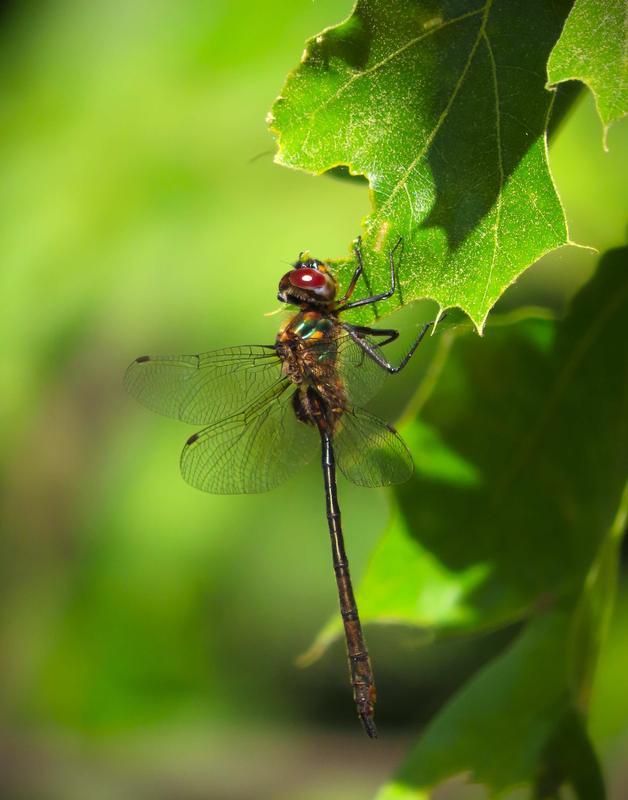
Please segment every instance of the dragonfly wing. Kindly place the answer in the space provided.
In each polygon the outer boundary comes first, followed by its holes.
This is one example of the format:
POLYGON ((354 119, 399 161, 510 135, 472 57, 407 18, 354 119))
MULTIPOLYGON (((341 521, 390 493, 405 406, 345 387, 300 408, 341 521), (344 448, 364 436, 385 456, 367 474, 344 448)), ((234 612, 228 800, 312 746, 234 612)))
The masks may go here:
MULTIPOLYGON (((385 370, 380 366, 347 334, 343 333, 336 341, 336 365, 343 382, 347 398, 348 405, 363 405, 379 392, 387 376, 385 370)), ((379 347, 373 339, 363 336, 374 351, 381 352, 379 347)))
POLYGON ((292 404, 294 385, 287 379, 283 379, 242 411, 218 422, 193 435, 186 444, 181 457, 181 471, 185 480, 193 486, 204 491, 217 494, 237 494, 262 492, 273 488, 288 478, 297 467, 309 462, 316 451, 318 436, 315 428, 297 420, 292 404))
POLYGON ((334 436, 334 448, 338 466, 345 476, 354 483, 361 486, 372 487, 385 486, 404 482, 410 478, 413 472, 413 461, 407 446, 396 431, 382 420, 362 409, 354 408, 346 411, 340 419, 338 428, 334 436))
POLYGON ((129 393, 144 405, 156 412, 186 422, 200 425, 213 423, 240 410, 271 386, 281 380, 281 363, 273 346, 245 346, 216 350, 196 355, 160 356, 143 356, 135 360, 127 370, 124 382, 129 393))

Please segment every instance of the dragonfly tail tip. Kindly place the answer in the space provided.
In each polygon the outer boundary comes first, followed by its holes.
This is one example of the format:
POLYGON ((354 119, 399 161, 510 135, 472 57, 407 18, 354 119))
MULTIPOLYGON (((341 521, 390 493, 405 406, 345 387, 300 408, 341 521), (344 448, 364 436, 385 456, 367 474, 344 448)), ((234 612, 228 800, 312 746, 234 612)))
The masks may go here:
POLYGON ((360 719, 363 727, 369 738, 374 739, 378 738, 377 730, 374 721, 373 716, 369 714, 360 714, 360 719))

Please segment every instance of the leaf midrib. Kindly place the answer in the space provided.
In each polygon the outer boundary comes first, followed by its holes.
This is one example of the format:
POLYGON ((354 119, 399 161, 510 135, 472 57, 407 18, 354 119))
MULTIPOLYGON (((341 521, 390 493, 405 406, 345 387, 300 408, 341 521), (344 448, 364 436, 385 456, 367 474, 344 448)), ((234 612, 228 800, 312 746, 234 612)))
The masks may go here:
POLYGON ((463 84, 472 63, 482 37, 486 36, 486 26, 490 10, 494 0, 487 0, 486 5, 475 13, 484 12, 478 33, 464 66, 445 107, 441 113, 434 127, 426 140, 424 145, 408 167, 383 204, 377 212, 375 218, 379 218, 389 206, 399 190, 405 186, 410 175, 420 161, 426 154, 439 131, 447 118, 455 100, 463 84))

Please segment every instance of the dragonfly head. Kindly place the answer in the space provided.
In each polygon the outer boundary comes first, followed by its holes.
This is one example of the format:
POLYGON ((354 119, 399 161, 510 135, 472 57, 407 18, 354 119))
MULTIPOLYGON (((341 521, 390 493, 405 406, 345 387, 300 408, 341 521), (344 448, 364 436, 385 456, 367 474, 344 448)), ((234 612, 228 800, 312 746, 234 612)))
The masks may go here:
POLYGON ((301 253, 298 260, 293 264, 293 269, 281 278, 278 291, 278 299, 282 302, 297 305, 307 304, 320 305, 328 305, 334 301, 337 290, 337 281, 324 263, 316 259, 307 257, 307 253, 301 253))

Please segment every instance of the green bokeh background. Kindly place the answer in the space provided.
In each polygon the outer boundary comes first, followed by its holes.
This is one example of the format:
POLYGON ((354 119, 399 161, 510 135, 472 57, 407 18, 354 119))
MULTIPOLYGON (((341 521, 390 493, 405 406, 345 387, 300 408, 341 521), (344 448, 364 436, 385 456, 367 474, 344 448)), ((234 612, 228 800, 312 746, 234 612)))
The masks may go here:
MULTIPOLYGON (((178 475, 178 452, 192 429, 150 414, 125 397, 120 382, 127 363, 143 352, 194 352, 232 344, 271 342, 277 327, 275 288, 286 263, 307 247, 320 257, 343 257, 369 207, 366 186, 292 172, 274 165, 264 117, 307 37, 349 12, 352 3, 321 0, 206 2, 51 0, 3 6, 0 22, 1 106, 0 271, 0 796, 15 800, 258 798, 301 800, 364 798, 387 776, 421 726, 460 682, 504 643, 506 634, 427 647, 412 630, 375 630, 368 636, 378 669, 382 739, 375 745, 365 740, 354 719, 341 644, 305 671, 293 663, 337 606, 316 464, 270 495, 216 498, 190 489, 178 475)), ((551 167, 565 204, 574 240, 602 250, 623 242, 626 211, 624 184, 628 146, 625 124, 611 131, 606 154, 592 100, 585 92, 551 144, 551 167)), ((611 797, 619 798, 628 780, 628 701, 618 689, 628 664, 625 641, 628 601, 622 599, 600 669, 592 710, 593 735, 611 776, 611 797)), ((500 308, 536 303, 560 309, 592 272, 597 254, 572 247, 546 257, 506 293, 500 308)), ((358 577, 387 518, 386 493, 342 483, 340 489, 353 572, 358 577)), ((399 414, 422 367, 421 361, 377 406, 392 419, 399 414)), ((408 332, 433 309, 423 303, 396 316, 408 332)))

